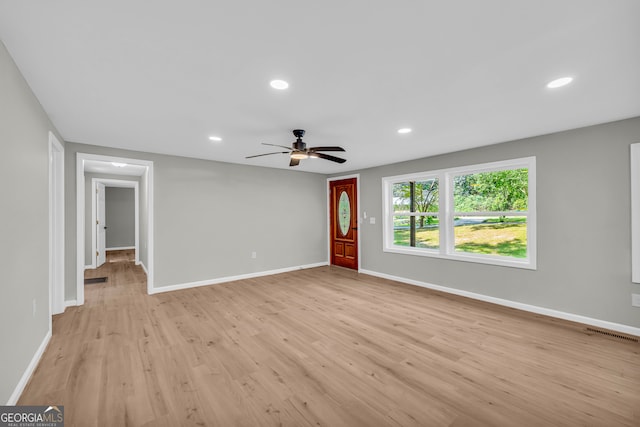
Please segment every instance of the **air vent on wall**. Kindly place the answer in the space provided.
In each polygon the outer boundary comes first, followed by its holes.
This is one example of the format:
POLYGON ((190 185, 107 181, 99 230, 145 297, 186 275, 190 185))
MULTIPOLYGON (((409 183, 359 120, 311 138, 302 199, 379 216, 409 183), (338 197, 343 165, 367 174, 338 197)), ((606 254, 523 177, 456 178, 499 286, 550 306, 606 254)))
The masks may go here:
POLYGON ((586 330, 587 334, 591 335, 593 333, 604 335, 615 338, 629 341, 633 342, 638 343, 640 342, 637 338, 620 334, 605 330, 603 330, 587 327, 586 330))

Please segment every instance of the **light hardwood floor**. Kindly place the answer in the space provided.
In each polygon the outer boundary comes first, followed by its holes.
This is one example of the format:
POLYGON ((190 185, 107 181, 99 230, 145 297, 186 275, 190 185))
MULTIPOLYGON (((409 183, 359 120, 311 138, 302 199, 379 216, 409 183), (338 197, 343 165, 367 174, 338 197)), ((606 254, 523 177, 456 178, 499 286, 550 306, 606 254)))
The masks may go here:
POLYGON ((128 261, 106 263, 109 283, 86 285, 86 305, 72 308, 54 318, 53 337, 36 371, 18 404, 65 404, 66 426, 168 426, 189 425, 212 426, 515 426, 640 426, 640 344, 587 333, 579 325, 362 275, 349 274, 327 267, 148 296, 143 271, 128 261))

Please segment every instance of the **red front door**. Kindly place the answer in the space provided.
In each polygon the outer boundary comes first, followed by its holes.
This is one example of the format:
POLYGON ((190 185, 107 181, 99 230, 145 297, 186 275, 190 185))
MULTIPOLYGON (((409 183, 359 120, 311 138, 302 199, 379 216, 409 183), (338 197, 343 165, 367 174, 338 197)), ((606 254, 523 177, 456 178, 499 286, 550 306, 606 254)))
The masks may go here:
POLYGON ((357 182, 357 178, 351 178, 335 181, 330 181, 330 234, 331 256, 331 264, 357 270, 358 268, 358 239, 357 182))

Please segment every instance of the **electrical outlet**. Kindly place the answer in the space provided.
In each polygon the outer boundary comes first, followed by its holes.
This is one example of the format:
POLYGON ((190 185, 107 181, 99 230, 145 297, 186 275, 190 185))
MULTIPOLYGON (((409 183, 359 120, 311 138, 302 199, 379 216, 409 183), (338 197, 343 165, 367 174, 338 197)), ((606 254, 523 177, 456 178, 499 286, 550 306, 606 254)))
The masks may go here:
POLYGON ((632 306, 636 307, 640 307, 640 294, 632 294, 632 306))
POLYGON ((369 219, 370 224, 375 224, 376 222, 376 218, 374 217, 370 217, 369 219))
POLYGON ((33 307, 33 317, 37 316, 36 315, 37 308, 36 299, 33 299, 32 303, 33 307))
POLYGON ((253 251, 251 254, 251 258, 254 259, 258 258, 257 257, 257 252, 253 251))

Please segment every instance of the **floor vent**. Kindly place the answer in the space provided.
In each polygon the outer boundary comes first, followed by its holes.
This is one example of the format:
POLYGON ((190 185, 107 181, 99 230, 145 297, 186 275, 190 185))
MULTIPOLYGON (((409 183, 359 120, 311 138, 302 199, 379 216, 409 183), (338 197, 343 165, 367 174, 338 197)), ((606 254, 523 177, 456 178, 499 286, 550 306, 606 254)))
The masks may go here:
POLYGON ((637 343, 639 343, 640 341, 636 338, 611 332, 606 330, 602 330, 588 327, 587 326, 586 331, 590 333, 595 333, 604 335, 619 339, 621 339, 637 343))
POLYGON ((99 277, 97 278, 93 278, 85 279, 84 282, 85 285, 90 284, 104 283, 108 281, 108 278, 106 277, 99 277))

